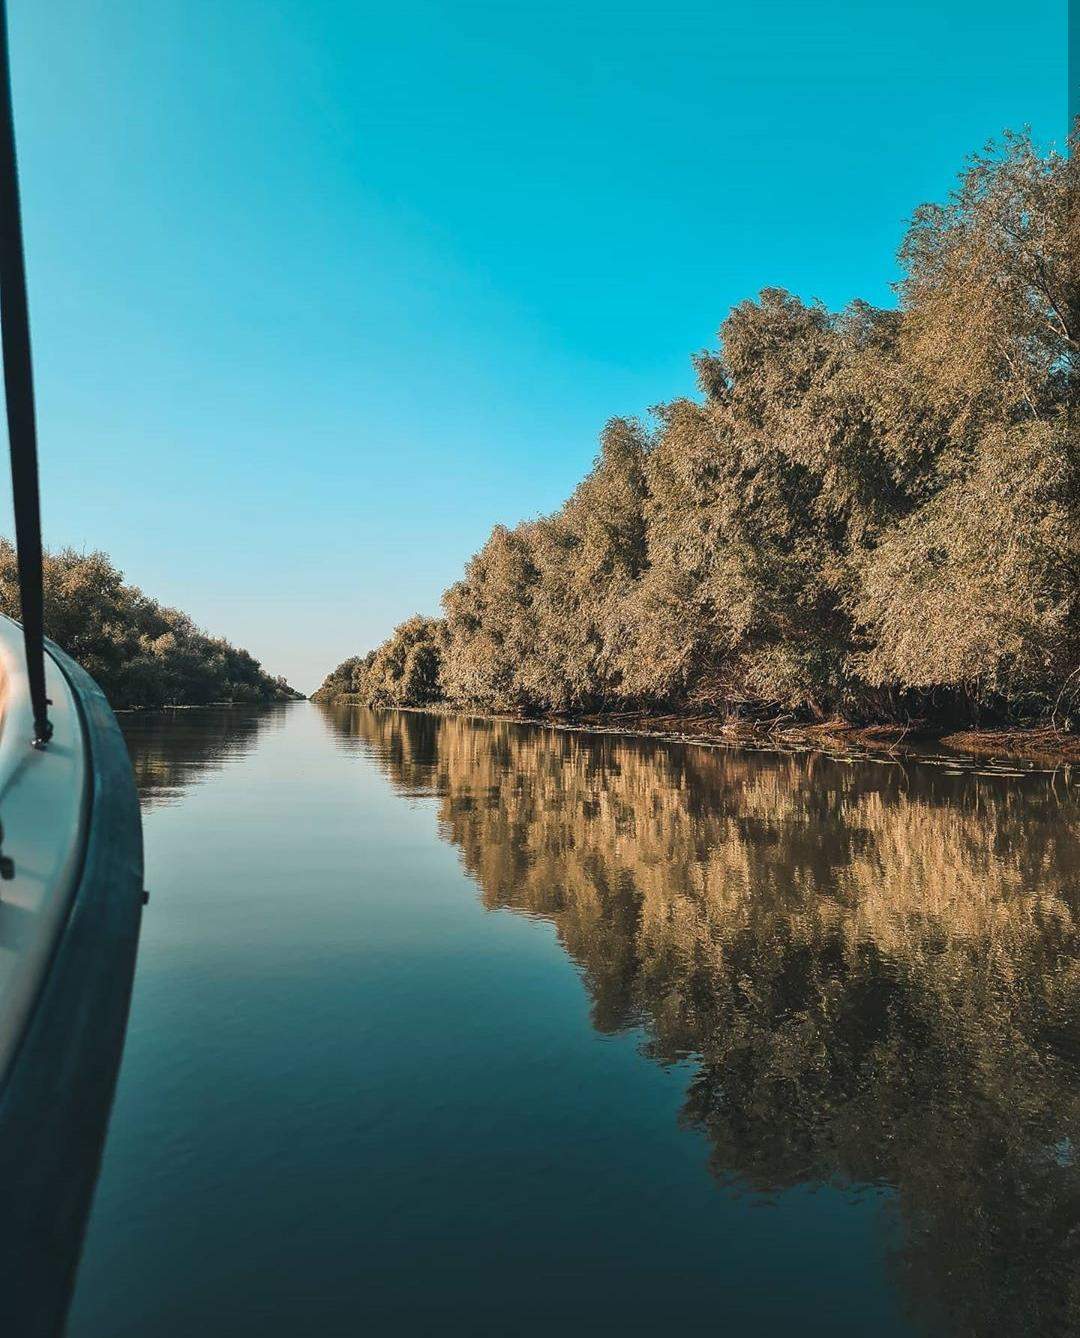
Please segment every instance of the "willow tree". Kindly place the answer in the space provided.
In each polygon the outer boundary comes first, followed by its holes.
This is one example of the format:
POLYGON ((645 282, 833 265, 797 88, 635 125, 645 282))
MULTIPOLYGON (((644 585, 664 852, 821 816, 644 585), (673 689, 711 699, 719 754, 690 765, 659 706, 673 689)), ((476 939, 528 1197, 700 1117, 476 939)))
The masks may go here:
POLYGON ((1025 136, 1009 136, 1000 150, 990 149, 974 158, 947 206, 923 206, 916 214, 900 255, 907 269, 900 288, 902 316, 901 358, 917 394, 945 427, 933 496, 883 538, 862 567, 852 609, 869 642, 858 663, 868 681, 949 690, 971 703, 1037 708, 1060 703, 1080 662, 1080 452, 1075 423, 1080 355, 1080 174, 1076 157, 1040 156, 1025 136))
POLYGON ((903 273, 895 309, 856 302, 836 313, 772 287, 735 307, 721 325, 717 347, 695 359, 700 394, 657 406, 649 423, 612 419, 592 470, 557 513, 493 533, 444 598, 446 625, 437 680, 447 700, 490 708, 538 712, 670 707, 876 719, 949 713, 1069 717, 1070 690, 1080 699, 1080 466, 1075 426, 1080 318, 1080 220, 1076 158, 1040 153, 1025 135, 1012 135, 972 159, 947 203, 917 208, 899 254, 903 273))

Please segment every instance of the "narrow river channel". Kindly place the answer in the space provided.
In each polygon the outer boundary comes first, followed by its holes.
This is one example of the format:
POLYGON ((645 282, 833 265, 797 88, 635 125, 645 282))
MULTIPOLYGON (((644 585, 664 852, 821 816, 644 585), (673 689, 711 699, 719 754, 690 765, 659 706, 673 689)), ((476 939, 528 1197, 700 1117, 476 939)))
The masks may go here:
POLYGON ((731 750, 396 712, 301 705, 127 716, 124 722, 145 806, 149 900, 127 1045, 69 1330, 74 1338, 476 1334, 1065 1335, 1080 1321, 1080 790, 1068 774, 731 750))

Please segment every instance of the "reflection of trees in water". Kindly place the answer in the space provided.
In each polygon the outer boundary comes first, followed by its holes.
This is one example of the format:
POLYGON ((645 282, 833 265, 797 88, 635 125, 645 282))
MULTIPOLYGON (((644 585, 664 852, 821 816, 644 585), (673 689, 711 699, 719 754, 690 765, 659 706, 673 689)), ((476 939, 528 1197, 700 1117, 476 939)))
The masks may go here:
POLYGON ((723 1180, 766 1192, 808 1182, 891 1185, 903 1221, 905 1245, 895 1261, 913 1308, 937 1332, 953 1334, 1054 1334, 1080 1331, 1080 805, 1043 778, 1010 781, 910 767, 694 748, 423 715, 355 710, 335 714, 336 728, 370 750, 401 789, 439 794, 441 834, 457 846, 487 905, 545 915, 583 971, 601 1030, 643 1022, 655 1058, 701 1057, 683 1114, 710 1135, 714 1171, 723 1180))
POLYGON ((259 735, 270 725, 280 727, 287 704, 254 706, 226 706, 122 713, 118 718, 127 743, 143 807, 171 802, 206 771, 221 769, 231 758, 251 752, 259 735))

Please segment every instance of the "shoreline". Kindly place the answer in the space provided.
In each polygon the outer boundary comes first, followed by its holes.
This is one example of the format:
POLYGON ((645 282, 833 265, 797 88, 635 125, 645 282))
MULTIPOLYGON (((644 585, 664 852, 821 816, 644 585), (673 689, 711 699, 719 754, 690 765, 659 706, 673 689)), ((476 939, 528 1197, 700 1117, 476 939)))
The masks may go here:
MULTIPOLYGON (((397 706, 381 708, 460 718, 544 726, 558 730, 654 739, 716 747, 770 748, 782 751, 814 751, 839 756, 889 761, 904 758, 915 761, 1025 764, 1024 771, 1069 769, 1080 764, 1080 734, 1063 734, 1048 725, 1019 727, 938 729, 892 724, 857 726, 842 720, 815 723, 724 721, 705 714, 639 712, 529 716, 518 713, 486 711, 435 703, 423 706, 397 706)), ((366 705, 350 693, 328 699, 311 698, 321 705, 366 705)))
POLYGON ((166 712, 206 709, 230 708, 244 706, 259 706, 286 705, 311 699, 305 696, 286 698, 276 698, 263 701, 232 701, 226 700, 201 703, 165 703, 150 706, 138 705, 115 706, 111 708, 115 714, 166 712))

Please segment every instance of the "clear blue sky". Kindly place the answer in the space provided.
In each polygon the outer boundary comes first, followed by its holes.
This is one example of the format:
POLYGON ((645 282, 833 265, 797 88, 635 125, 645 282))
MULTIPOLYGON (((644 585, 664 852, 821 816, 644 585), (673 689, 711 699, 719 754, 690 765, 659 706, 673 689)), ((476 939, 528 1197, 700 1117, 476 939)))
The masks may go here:
POLYGON ((1065 118, 1065 0, 749 4, 564 0, 540 3, 384 0, 9 0, 38 390, 47 542, 107 550, 134 583, 252 651, 307 691, 343 656, 369 647, 414 610, 430 611, 492 526, 555 508, 589 466, 603 421, 693 389, 689 353, 708 344, 730 304, 773 284, 838 306, 856 295, 888 303, 895 248, 913 205, 945 194, 964 156, 1009 125, 1061 142, 1065 118))

